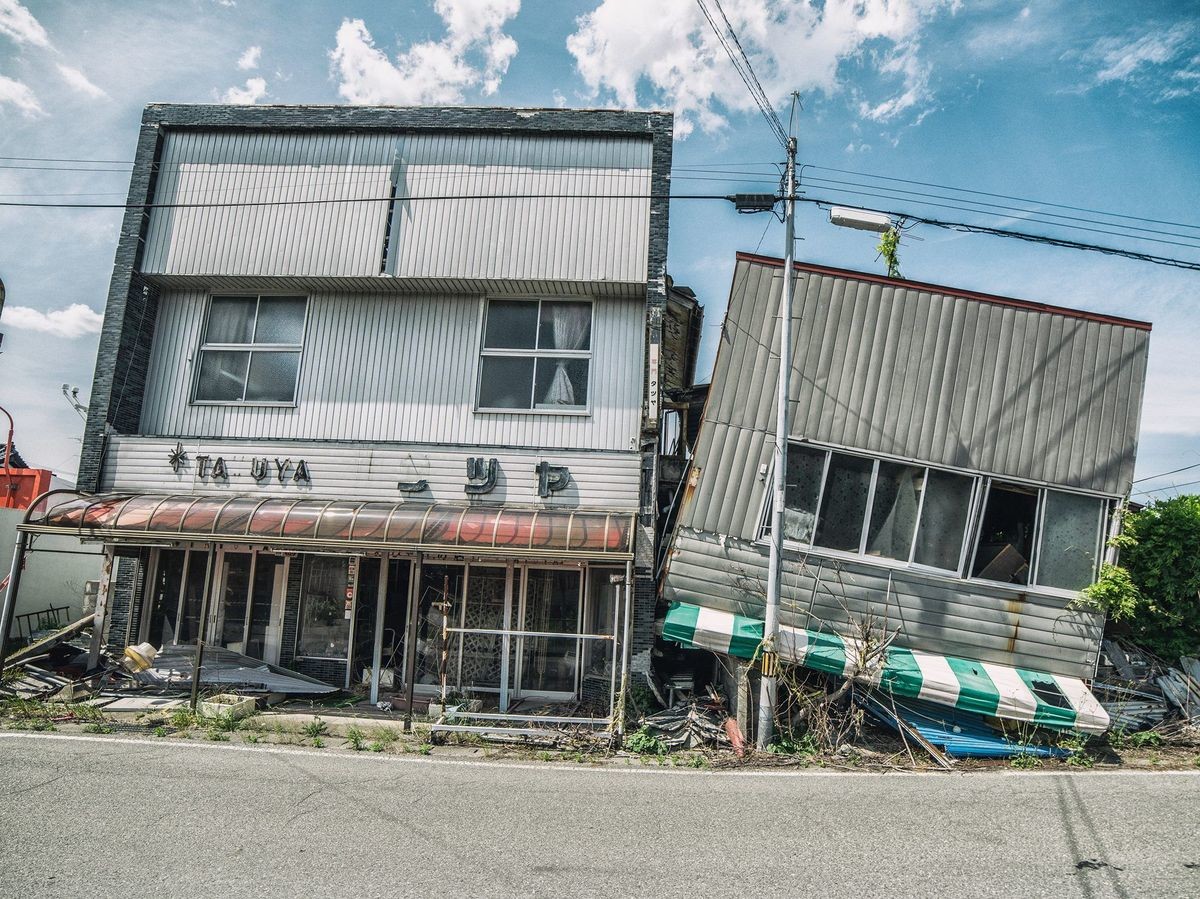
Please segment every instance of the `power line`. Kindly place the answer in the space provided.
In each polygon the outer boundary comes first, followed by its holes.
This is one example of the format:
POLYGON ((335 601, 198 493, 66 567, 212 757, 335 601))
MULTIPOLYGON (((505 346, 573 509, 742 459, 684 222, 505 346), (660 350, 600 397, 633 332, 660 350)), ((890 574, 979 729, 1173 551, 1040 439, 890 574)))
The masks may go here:
POLYGON ((1136 479, 1132 483, 1137 484, 1179 473, 1200 467, 1200 462, 1199 462, 1159 474, 1136 479))
POLYGON ((1094 209, 978 190, 890 176, 878 175, 872 173, 822 166, 809 163, 801 166, 801 171, 805 168, 813 168, 825 171, 935 188, 954 191, 1051 207, 1106 216, 1200 230, 1200 224, 1195 224, 1166 221, 1119 213, 1112 213, 1094 209))
POLYGON ((786 148, 788 141, 788 134, 763 89, 718 0, 713 0, 725 25, 725 31, 719 27, 704 0, 696 0, 697 4, 750 94, 776 138, 786 148), (726 32, 730 35, 737 48, 737 53, 726 37, 726 32))
POLYGON ((723 194, 569 194, 544 193, 540 194, 469 194, 453 195, 354 197, 283 200, 177 203, 56 203, 0 202, 0 207, 76 209, 142 209, 243 208, 277 206, 338 205, 355 203, 429 201, 447 200, 468 201, 528 199, 639 200, 670 199, 691 200, 718 200, 729 201, 731 196, 723 194))
POLYGON ((1135 491, 1142 495, 1150 495, 1171 490, 1179 489, 1200 484, 1200 480, 1195 480, 1190 482, 1186 482, 1182 484, 1175 484, 1164 487, 1135 491))
MULTIPOLYGON (((1105 246, 1080 242, 1000 228, 927 218, 906 213, 884 210, 871 210, 888 216, 896 220, 906 220, 949 230, 1005 237, 1065 248, 1089 251, 1200 272, 1200 263, 1105 246)), ((811 203, 825 209, 837 205, 836 201, 822 198, 797 197, 797 202, 811 203)))

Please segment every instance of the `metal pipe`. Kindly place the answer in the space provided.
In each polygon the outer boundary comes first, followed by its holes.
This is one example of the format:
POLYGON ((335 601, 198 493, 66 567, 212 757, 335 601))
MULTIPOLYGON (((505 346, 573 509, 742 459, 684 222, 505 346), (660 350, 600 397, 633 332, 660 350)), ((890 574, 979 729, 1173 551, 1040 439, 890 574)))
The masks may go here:
MULTIPOLYGON (((194 667, 190 697, 190 708, 194 713, 198 702, 205 637, 207 628, 211 587, 217 553, 215 545, 209 550, 202 596, 202 604, 199 619, 200 631, 197 635, 197 641, 193 661, 194 667)), ((186 582, 180 586, 186 591, 186 582)))
POLYGON ((0 668, 7 657, 8 639, 13 620, 23 567, 28 537, 24 531, 18 530, 10 572, 6 579, 7 585, 2 613, 0 613, 0 668))
POLYGON ((411 732, 413 721, 413 706, 415 693, 416 645, 416 637, 420 588, 422 573, 422 560, 420 556, 410 564, 409 577, 408 604, 405 641, 405 670, 406 704, 403 728, 405 732, 411 732))
POLYGON ((789 136, 787 146, 785 205, 785 255, 779 311, 780 346, 777 391, 770 546, 763 640, 761 654, 762 670, 756 746, 764 751, 773 739, 774 717, 777 695, 779 612, 781 594, 783 527, 786 484, 789 392, 791 368, 792 286, 794 261, 795 177, 796 137, 789 136))
MULTIPOLYGON (((631 653, 630 644, 632 609, 632 598, 634 578, 632 562, 627 562, 625 574, 625 596, 622 647, 621 696, 625 698, 628 688, 631 653)), ((623 736, 624 726, 623 715, 617 715, 612 723, 613 732, 619 737, 623 736)), ((624 703, 620 703, 623 710, 624 703)))
POLYGON ((3 508, 15 508, 17 488, 13 481, 12 474, 12 454, 14 430, 14 423, 11 414, 1 406, 0 411, 8 420, 8 430, 3 463, 8 482, 8 487, 2 504, 3 508))

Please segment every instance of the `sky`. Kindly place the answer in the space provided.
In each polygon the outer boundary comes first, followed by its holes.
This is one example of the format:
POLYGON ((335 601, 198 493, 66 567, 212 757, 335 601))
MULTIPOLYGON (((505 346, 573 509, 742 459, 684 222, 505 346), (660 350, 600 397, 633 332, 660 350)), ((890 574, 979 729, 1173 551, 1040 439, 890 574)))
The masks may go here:
MULTIPOLYGON (((1143 0, 1139 3, 978 0, 725 0, 720 4, 776 113, 788 124, 791 92, 801 95, 795 119, 802 195, 922 217, 992 226, 1200 263, 1200 0, 1143 0)), ((147 102, 421 104, 667 109, 675 111, 673 194, 774 191, 783 152, 694 0, 416 0, 405 2, 203 0, 92 2, 0 1, 0 202, 123 202, 142 109, 147 102)), ((902 275, 912 279, 1153 321, 1135 498, 1145 501, 1200 487, 1200 273, 1126 258, 914 224, 899 245, 902 275), (1140 479, 1195 465, 1164 478, 1140 479)), ((121 211, 0 207, 0 277, 7 287, 0 366, 0 403, 16 420, 16 443, 29 463, 74 478, 83 422, 60 392, 65 383, 88 395, 121 211)), ((669 270, 676 282, 693 287, 706 307, 701 373, 711 367, 737 250, 783 255, 783 227, 769 215, 738 216, 728 202, 677 199, 671 206, 669 270)), ((797 212, 797 259, 882 274, 875 235, 832 226, 823 208, 802 202, 797 212)))

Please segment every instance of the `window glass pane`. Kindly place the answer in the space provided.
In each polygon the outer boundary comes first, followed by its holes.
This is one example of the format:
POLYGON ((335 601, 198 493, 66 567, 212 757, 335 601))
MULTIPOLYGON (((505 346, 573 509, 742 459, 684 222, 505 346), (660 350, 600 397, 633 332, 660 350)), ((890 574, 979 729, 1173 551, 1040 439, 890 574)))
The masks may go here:
POLYGON ((255 310, 257 300, 253 297, 213 297, 210 302, 206 335, 206 343, 251 343, 253 335, 255 310))
MULTIPOLYGON (((504 629, 504 611, 507 574, 504 568, 471 565, 469 572, 463 624, 464 628, 494 631, 504 629)), ((461 653, 459 686, 465 691, 474 689, 499 690, 501 675, 503 637, 494 633, 463 633, 459 642, 461 653)))
POLYGON ((590 350, 591 307, 590 303, 568 302, 551 302, 543 301, 541 305, 541 314, 538 345, 541 349, 576 350, 590 350))
POLYGON ((186 551, 162 549, 159 555, 159 560, 152 589, 152 603, 147 638, 153 645, 160 648, 175 641, 178 609, 186 551))
POLYGON ((485 348, 534 348, 536 344, 538 313, 538 303, 534 301, 493 300, 488 302, 484 342, 485 348))
POLYGON ((586 407, 589 373, 589 359, 575 359, 544 357, 537 360, 537 379, 534 393, 537 408, 552 407, 586 407))
POLYGON ((246 401, 265 402, 291 402, 294 398, 297 371, 300 355, 294 352, 253 352, 251 360, 245 395, 246 401))
POLYGON ((208 350, 202 352, 196 394, 196 399, 201 401, 236 402, 242 399, 250 353, 242 351, 224 351, 208 350))
POLYGON ((209 552, 189 551, 187 575, 183 593, 182 613, 175 643, 190 644, 196 641, 200 633, 201 614, 208 572, 209 552))
POLYGON ((1075 590, 1082 589, 1092 582, 1096 574, 1097 552, 1100 535, 1102 499, 1057 491, 1049 490, 1045 494, 1045 508, 1038 566, 1038 583, 1044 586, 1075 590))
POLYGON ((918 509, 925 478, 925 468, 881 461, 879 465, 869 525, 866 549, 867 554, 906 561, 909 557, 914 532, 916 528, 918 509))
MULTIPOLYGON (((464 568, 460 565, 425 565, 421 569, 421 580, 418 593, 417 628, 414 645, 417 656, 415 662, 415 683, 434 684, 440 683, 440 673, 444 614, 450 614, 451 626, 458 626, 461 609, 464 568)), ((449 683, 455 684, 457 679, 459 641, 450 635, 450 657, 448 661, 449 683)))
POLYGON ((579 614, 579 596, 581 572, 574 570, 547 570, 531 569, 527 575, 525 615, 522 629, 529 631, 556 632, 575 634, 578 630, 579 614))
POLYGON ((1028 584, 1033 551, 1032 545, 1038 498, 1036 489, 1016 485, 993 482, 988 493, 979 540, 972 568, 972 576, 1009 583, 1028 584))
POLYGON ((789 445, 785 483, 785 509, 783 519, 784 538, 810 544, 812 540, 826 451, 789 445))
POLYGON ((306 559, 296 649, 296 656, 346 659, 350 624, 346 611, 347 607, 346 590, 348 582, 347 558, 310 556, 306 559))
POLYGON ((260 301, 255 336, 255 343, 301 344, 303 337, 304 317, 306 304, 304 298, 290 297, 262 297, 260 301))
POLYGON ((531 409, 534 358, 494 357, 485 356, 482 360, 480 377, 479 404, 480 408, 531 409))
POLYGON ((828 548, 858 552, 860 544, 873 465, 872 460, 859 457, 833 453, 830 462, 815 540, 816 545, 828 548))
POLYGON ((969 511, 973 478, 931 469, 926 479, 924 500, 913 559, 914 563, 957 572, 969 511))
POLYGON ((244 652, 244 632, 250 583, 251 553, 229 553, 224 556, 224 579, 221 596, 221 645, 237 652, 244 652))

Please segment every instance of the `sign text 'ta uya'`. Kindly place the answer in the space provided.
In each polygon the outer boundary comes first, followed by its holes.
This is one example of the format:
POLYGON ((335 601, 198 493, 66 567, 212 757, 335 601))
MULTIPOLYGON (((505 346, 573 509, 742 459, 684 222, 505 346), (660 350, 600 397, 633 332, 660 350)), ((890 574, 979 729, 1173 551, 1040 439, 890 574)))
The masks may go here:
MULTIPOLYGON (((248 474, 257 482, 261 482, 269 476, 275 476, 281 485, 289 482, 308 484, 312 483, 306 460, 302 459, 297 460, 262 457, 254 457, 248 461, 248 474)), ((229 480, 231 464, 222 456, 198 455, 195 458, 197 477, 201 479, 229 480)), ((169 454, 168 462, 177 474, 188 465, 188 455, 180 442, 169 454)), ((238 464, 247 464, 240 459, 238 464)))

